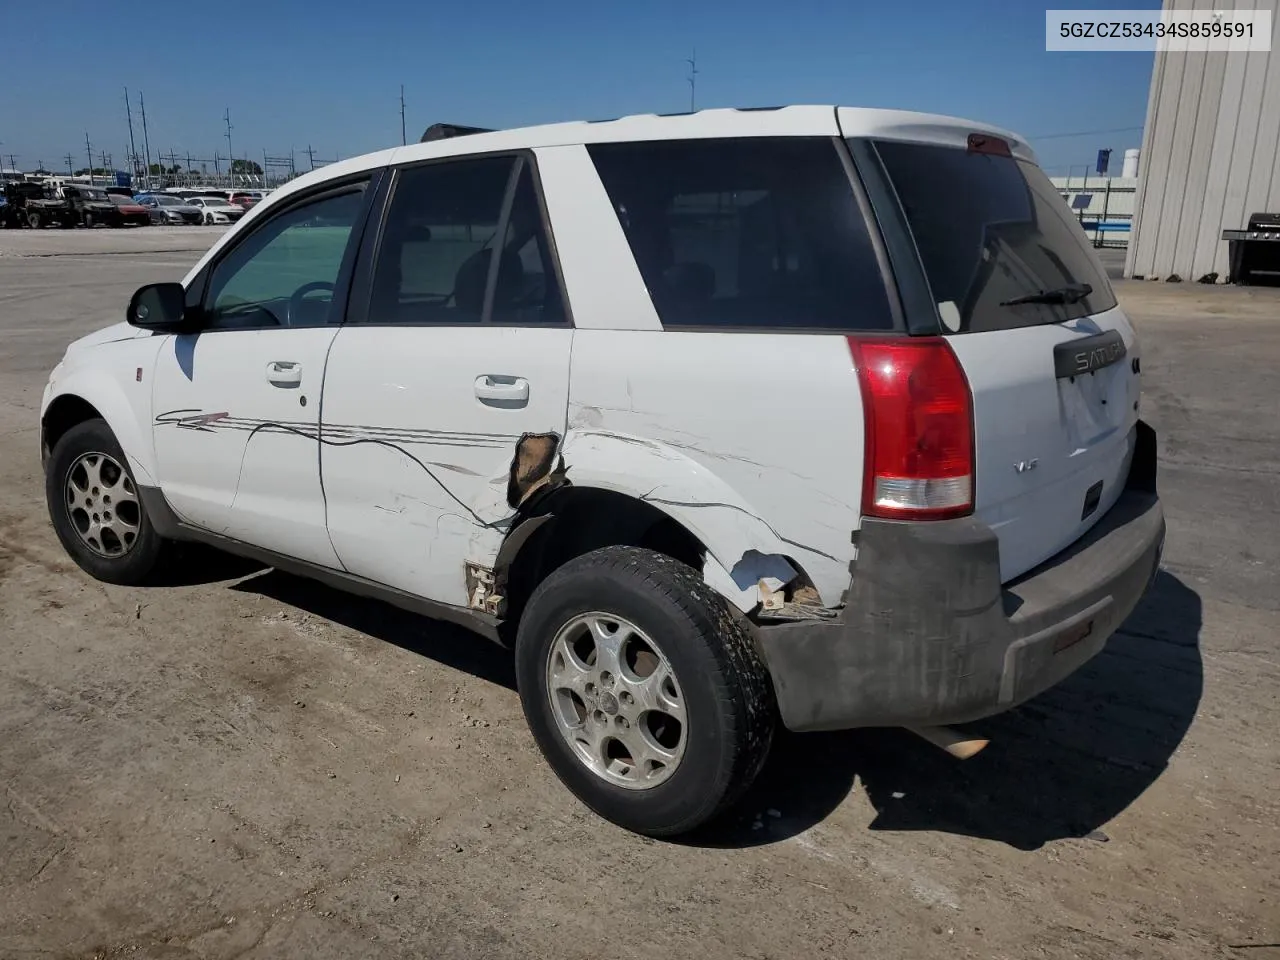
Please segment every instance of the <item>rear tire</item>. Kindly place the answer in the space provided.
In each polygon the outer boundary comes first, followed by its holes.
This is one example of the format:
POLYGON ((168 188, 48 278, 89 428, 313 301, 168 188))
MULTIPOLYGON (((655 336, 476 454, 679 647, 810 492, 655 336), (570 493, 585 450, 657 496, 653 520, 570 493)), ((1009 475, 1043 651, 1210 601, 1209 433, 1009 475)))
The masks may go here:
POLYGON ((43 225, 43 218, 37 213, 33 212, 28 215, 28 224, 33 229, 40 229, 43 225))
POLYGON ((159 536, 146 513, 125 456, 107 423, 101 419, 92 419, 73 426, 57 441, 46 465, 46 497, 50 518, 59 539, 73 560, 95 579, 113 584, 136 585, 147 582, 167 550, 168 542, 159 536))
POLYGON ((548 576, 534 591, 520 621, 516 644, 516 677, 525 715, 538 746, 560 779, 579 799, 605 818, 632 831, 658 837, 687 833, 723 812, 748 788, 765 762, 777 720, 771 681, 745 624, 693 569, 660 553, 631 547, 607 547, 572 560, 548 576))
POLYGON ((90 213, 86 212, 83 216, 83 224, 85 228, 93 228, 95 225, 95 217, 90 213))

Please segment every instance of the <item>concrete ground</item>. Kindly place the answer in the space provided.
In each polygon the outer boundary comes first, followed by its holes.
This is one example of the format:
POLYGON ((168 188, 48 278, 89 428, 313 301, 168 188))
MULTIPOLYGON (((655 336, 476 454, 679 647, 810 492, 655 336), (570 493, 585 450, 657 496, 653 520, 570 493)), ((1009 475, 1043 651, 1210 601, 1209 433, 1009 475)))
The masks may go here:
POLYGON ((1280 958, 1280 590, 1280 431, 1274 383, 1280 356, 1280 291, 1121 283, 1118 289, 1142 336, 1145 416, 1159 429, 1169 541, 1156 588, 1100 657, 1057 689, 1010 714, 975 726, 993 745, 964 764, 897 730, 782 737, 758 786, 723 825, 682 844, 641 840, 593 817, 561 787, 537 754, 522 720, 508 656, 452 628, 209 553, 189 556, 158 589, 109 588, 85 577, 60 550, 46 517, 36 441, 43 380, 69 340, 117 318, 136 284, 180 277, 212 234, 205 230, 0 232, 0 958, 109 958, 732 957, 1017 958, 1280 958))
POLYGON ((1124 265, 1127 251, 1123 248, 1110 247, 1097 249, 1096 252, 1106 271, 1109 278, 1114 281, 1122 279, 1124 275, 1124 265))

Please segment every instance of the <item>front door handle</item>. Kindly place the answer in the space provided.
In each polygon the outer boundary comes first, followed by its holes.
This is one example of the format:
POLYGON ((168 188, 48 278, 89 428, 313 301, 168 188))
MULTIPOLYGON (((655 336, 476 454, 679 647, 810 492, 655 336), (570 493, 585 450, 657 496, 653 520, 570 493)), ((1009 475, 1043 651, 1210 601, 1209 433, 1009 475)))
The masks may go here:
POLYGON ((302 368, 300 363, 288 361, 272 361, 266 367, 266 378, 272 385, 280 387, 290 387, 299 386, 302 381, 302 368))
POLYGON ((475 396, 482 401, 499 406, 514 406, 527 404, 530 394, 530 384, 526 378, 498 375, 482 375, 476 379, 474 386, 475 396))

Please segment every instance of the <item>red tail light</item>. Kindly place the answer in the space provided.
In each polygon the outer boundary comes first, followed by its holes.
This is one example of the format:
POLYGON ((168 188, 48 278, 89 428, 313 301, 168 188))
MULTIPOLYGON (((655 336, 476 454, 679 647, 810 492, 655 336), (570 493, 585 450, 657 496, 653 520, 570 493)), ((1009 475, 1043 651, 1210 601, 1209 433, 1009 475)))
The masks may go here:
POLYGON ((966 515, 973 510, 974 464, 972 395, 964 372, 946 340, 940 337, 862 338, 848 338, 863 397, 866 440, 863 499, 863 515, 893 519, 938 519, 966 515))

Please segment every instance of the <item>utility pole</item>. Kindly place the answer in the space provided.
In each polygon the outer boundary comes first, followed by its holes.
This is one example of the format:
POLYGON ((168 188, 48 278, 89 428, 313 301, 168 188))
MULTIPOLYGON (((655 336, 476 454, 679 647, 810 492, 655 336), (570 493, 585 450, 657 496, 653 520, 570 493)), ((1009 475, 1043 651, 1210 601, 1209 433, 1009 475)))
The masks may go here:
POLYGON ((127 88, 124 88, 124 96, 126 107, 126 113, 130 136, 130 153, 132 172, 135 177, 138 175, 138 161, 131 116, 131 108, 127 88))
POLYGON ((314 171, 314 150, 309 143, 305 152, 307 153, 309 160, 309 169, 314 171))
POLYGON ((404 84, 401 84, 400 91, 400 111, 402 131, 402 145, 407 145, 405 114, 404 84))
POLYGON ((146 160, 148 181, 146 186, 150 187, 151 163, 151 156, 149 146, 149 140, 144 100, 142 92, 140 90, 139 97, 142 123, 144 135, 144 149, 146 153, 146 160))
POLYGON ((229 163, 230 184, 233 188, 235 184, 234 165, 234 153, 232 149, 232 140, 231 136, 232 124, 230 118, 229 107, 226 109, 224 119, 226 127, 226 131, 225 135, 228 143, 229 163))
POLYGON ((68 153, 64 158, 66 162, 69 176, 74 176, 73 169, 73 158, 72 154, 68 153))
POLYGON ((96 182, 94 178, 92 150, 88 133, 86 131, 86 148, 88 160, 90 183, 92 186, 96 182))
POLYGON ((696 48, 694 48, 691 58, 687 58, 685 62, 689 65, 689 71, 687 79, 690 89, 690 112, 696 112, 696 77, 699 72, 696 66, 696 48))
POLYGON ((16 156, 11 153, 8 156, 10 170, 17 172, 16 160, 16 156))
POLYGON ((111 157, 104 151, 100 151, 101 163, 101 167, 104 172, 104 179, 109 181, 114 178, 110 175, 111 165, 111 157))

